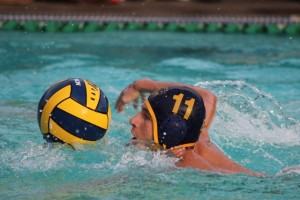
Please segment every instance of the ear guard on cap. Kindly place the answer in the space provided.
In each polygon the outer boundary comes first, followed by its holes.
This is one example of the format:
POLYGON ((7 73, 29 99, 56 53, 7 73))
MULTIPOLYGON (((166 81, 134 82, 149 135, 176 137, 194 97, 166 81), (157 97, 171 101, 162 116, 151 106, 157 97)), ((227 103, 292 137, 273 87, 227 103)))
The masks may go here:
POLYGON ((172 115, 165 119, 159 128, 158 132, 160 143, 165 145, 165 148, 169 148, 180 145, 180 143, 186 135, 187 133, 188 128, 187 127, 187 121, 180 116, 176 115, 172 115))

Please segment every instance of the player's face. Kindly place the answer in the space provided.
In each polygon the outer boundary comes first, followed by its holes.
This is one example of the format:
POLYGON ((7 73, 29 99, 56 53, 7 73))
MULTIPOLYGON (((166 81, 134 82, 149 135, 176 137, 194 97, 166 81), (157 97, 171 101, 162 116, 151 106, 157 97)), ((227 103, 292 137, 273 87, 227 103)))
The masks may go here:
POLYGON ((153 133, 152 120, 150 115, 145 105, 143 105, 141 111, 130 119, 130 123, 132 126, 131 132, 133 135, 135 139, 144 140, 153 140, 153 133))

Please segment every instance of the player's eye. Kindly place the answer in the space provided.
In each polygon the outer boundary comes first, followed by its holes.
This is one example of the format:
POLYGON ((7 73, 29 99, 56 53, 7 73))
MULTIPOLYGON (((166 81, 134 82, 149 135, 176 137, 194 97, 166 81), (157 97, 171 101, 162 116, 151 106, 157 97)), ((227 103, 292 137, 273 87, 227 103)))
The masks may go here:
POLYGON ((147 120, 151 120, 151 117, 147 110, 144 108, 142 110, 142 117, 147 120))

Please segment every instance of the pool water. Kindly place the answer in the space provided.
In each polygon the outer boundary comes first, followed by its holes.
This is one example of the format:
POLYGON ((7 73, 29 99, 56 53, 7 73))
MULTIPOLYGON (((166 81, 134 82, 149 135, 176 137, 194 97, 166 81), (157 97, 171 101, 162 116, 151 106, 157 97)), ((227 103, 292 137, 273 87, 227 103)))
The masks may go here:
POLYGON ((300 193, 300 44, 300 37, 261 35, 190 34, 163 32, 127 32, 74 33, 70 34, 62 33, 49 34, 45 33, 0 32, 0 188, 0 199, 180 199, 188 197, 194 199, 300 199, 300 193), (99 86, 105 93, 113 107, 120 91, 134 80, 145 77, 165 81, 177 81, 195 85, 209 89, 218 96, 218 105, 215 120, 210 131, 211 138, 229 157, 251 170, 265 173, 269 176, 262 178, 250 176, 244 174, 226 175, 194 169, 175 167, 176 159, 161 154, 138 149, 127 144, 131 138, 129 120, 136 112, 129 104, 123 113, 117 113, 113 109, 111 126, 105 137, 94 146, 78 146, 77 151, 62 145, 52 146, 44 142, 37 123, 37 105, 42 95, 49 86, 60 80, 77 77, 89 80, 99 86))

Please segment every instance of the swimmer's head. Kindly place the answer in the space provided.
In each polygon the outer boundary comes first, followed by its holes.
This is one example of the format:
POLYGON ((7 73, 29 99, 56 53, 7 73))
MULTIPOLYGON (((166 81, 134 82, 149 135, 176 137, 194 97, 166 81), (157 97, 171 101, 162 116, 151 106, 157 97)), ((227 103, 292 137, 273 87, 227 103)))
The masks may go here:
POLYGON ((172 147, 178 146, 183 147, 189 147, 193 146, 198 139, 200 135, 205 119, 205 110, 204 103, 202 97, 198 93, 191 89, 187 87, 170 87, 160 89, 151 94, 146 101, 145 104, 151 116, 153 123, 153 132, 154 142, 161 145, 164 149, 168 149, 172 147))

